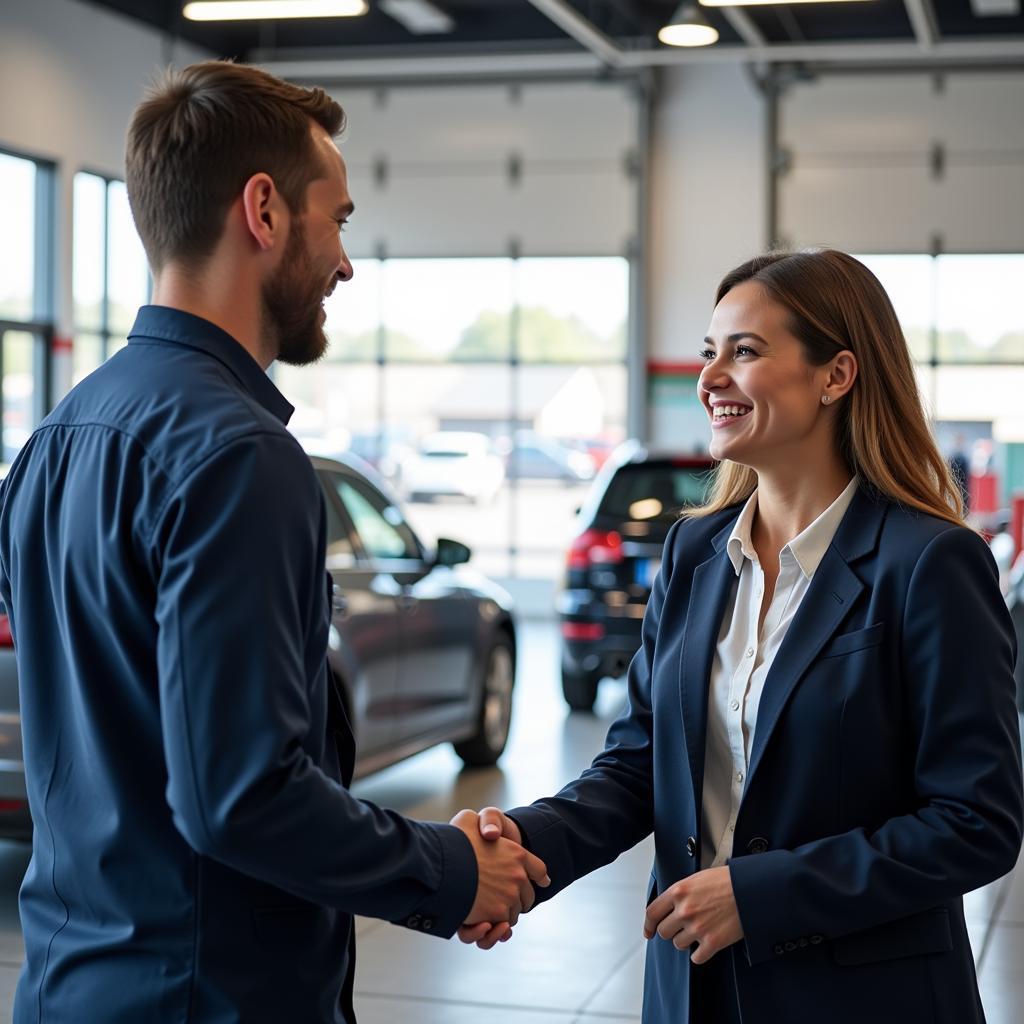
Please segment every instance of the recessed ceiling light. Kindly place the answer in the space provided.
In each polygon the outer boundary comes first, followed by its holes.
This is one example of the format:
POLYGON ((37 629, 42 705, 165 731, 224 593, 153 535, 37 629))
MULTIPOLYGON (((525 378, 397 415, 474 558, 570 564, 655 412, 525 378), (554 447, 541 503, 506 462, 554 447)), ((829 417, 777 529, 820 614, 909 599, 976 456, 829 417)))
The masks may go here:
POLYGON ((455 22, 449 15, 427 0, 379 0, 379 8, 401 24, 411 33, 419 35, 449 33, 455 30, 455 22))
POLYGON ((659 30, 658 37, 661 42, 670 46, 693 47, 705 46, 715 43, 719 37, 718 31, 710 25, 695 3, 687 1, 681 5, 667 24, 659 30))
POLYGON ((274 20, 296 18, 326 18, 359 16, 367 13, 368 7, 366 0, 194 0, 183 7, 183 14, 187 19, 197 21, 245 20, 274 20))

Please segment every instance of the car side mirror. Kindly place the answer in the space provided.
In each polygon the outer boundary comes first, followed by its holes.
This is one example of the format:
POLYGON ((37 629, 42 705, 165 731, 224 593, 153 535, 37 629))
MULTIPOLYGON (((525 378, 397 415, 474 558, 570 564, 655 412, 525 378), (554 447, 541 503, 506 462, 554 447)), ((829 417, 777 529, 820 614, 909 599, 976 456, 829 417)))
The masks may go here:
POLYGON ((469 562, 471 555, 471 548, 460 542, 443 537, 438 538, 435 559, 435 563, 442 566, 451 567, 469 562))

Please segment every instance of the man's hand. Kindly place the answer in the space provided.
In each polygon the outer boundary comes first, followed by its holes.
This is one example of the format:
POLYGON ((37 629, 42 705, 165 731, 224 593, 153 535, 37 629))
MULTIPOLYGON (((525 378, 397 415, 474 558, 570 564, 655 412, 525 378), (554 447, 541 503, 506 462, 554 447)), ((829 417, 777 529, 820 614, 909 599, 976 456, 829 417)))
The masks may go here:
MULTIPOLYGON (((497 808, 489 806, 478 813, 466 810, 462 811, 450 822, 465 830, 465 825, 471 825, 482 839, 494 844, 499 840, 505 840, 520 846, 521 834, 517 825, 497 808)), ((461 941, 468 944, 474 944, 487 951, 499 942, 507 941, 512 935, 512 926, 516 920, 503 921, 493 924, 487 919, 472 925, 472 915, 457 933, 461 941)), ((545 868, 540 877, 530 876, 531 880, 542 887, 549 885, 550 881, 545 868)), ((533 902, 533 894, 531 889, 528 903, 522 903, 522 912, 529 910, 533 902)), ((536 858, 531 859, 543 868, 543 864, 536 858)))
POLYGON ((544 887, 549 884, 546 867, 542 861, 524 849, 516 842, 496 834, 491 838, 483 838, 478 813, 463 809, 450 822, 463 831, 473 846, 478 866, 478 883, 476 899, 463 926, 473 929, 475 937, 471 941, 489 940, 486 948, 509 936, 521 913, 530 909, 534 902, 533 882, 544 887), (478 927, 487 924, 488 932, 478 927))
POLYGON ((703 964, 718 952, 743 938, 743 931, 735 901, 729 868, 725 866, 700 871, 674 884, 650 903, 646 911, 644 927, 644 937, 650 939, 656 935, 671 941, 680 952, 697 942, 697 948, 691 955, 692 963, 703 964))

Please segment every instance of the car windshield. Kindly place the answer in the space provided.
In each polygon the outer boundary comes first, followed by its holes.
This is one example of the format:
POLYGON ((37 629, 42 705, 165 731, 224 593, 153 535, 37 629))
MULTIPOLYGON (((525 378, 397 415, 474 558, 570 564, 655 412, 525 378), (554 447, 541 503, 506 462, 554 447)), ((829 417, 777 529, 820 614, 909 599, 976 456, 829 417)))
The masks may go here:
POLYGON ((710 481, 709 470, 702 467, 679 466, 669 461, 650 461, 622 466, 614 475, 599 506, 599 513, 622 520, 644 521, 674 518, 682 507, 702 503, 710 481))

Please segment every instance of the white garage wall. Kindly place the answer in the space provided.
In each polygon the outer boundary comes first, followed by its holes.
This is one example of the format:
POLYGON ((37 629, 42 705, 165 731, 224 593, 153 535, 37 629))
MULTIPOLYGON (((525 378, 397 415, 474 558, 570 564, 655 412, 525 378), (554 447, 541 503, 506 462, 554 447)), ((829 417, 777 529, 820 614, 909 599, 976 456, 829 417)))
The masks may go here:
POLYGON ((528 256, 625 255, 634 236, 636 183, 627 170, 637 144, 637 104, 628 88, 620 84, 582 83, 536 84, 518 86, 482 85, 333 90, 350 118, 342 149, 349 166, 350 188, 358 208, 346 241, 353 256, 371 256, 381 251, 390 256, 506 256, 512 245, 528 256))
MULTIPOLYGON (((662 77, 654 115, 651 166, 649 273, 649 359, 659 362, 695 362, 709 322, 717 284, 727 271, 765 248, 767 237, 766 105, 744 68, 734 65, 709 65, 673 69, 662 77)), ((689 383, 685 389, 654 390, 648 416, 650 438, 654 444, 688 449, 706 443, 708 430, 702 418, 693 416, 689 383)))
POLYGON ((743 260, 763 250, 766 243, 768 181, 766 169, 765 103, 743 67, 729 64, 674 69, 662 78, 654 117, 650 216, 651 358, 662 360, 694 360, 710 318, 715 288, 722 276, 743 260))
MULTIPOLYGON (((132 111, 152 77, 167 63, 184 64, 210 56, 189 46, 167 46, 159 33, 90 5, 67 0, 1 0, 0 5, 0 147, 57 163, 55 302, 58 335, 70 336, 72 327, 71 261, 72 187, 74 174, 82 168, 123 178, 124 134, 132 111)), ((54 395, 59 396, 70 385, 71 356, 59 351, 54 360, 54 395)))
POLYGON ((937 241, 942 250, 952 252, 1019 252, 1024 250, 1024 73, 956 72, 937 76, 926 74, 829 75, 794 86, 784 94, 780 110, 780 145, 789 157, 790 170, 780 178, 780 235, 795 245, 825 243, 856 252, 930 252, 937 241))

